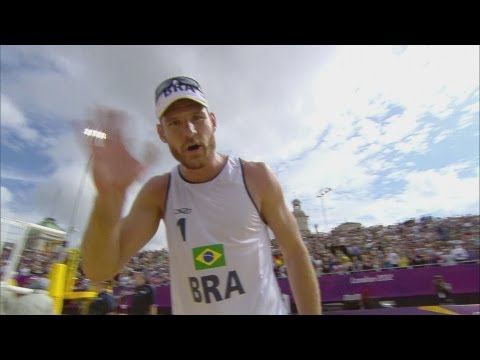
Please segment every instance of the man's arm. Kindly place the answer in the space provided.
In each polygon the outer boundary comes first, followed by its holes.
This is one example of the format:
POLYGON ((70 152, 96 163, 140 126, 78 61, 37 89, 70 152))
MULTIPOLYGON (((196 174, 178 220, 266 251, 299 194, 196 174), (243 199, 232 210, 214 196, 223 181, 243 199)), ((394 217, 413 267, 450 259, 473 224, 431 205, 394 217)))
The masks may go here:
POLYGON ((152 304, 151 306, 150 304, 149 315, 158 315, 158 310, 156 304, 152 304))
POLYGON ((149 315, 157 315, 158 313, 157 304, 156 306, 155 299, 155 294, 154 290, 155 288, 151 286, 149 286, 150 288, 150 299, 149 304, 150 302, 149 309, 149 315))
POLYGON ((295 219, 289 210, 286 205, 281 187, 273 172, 263 163, 247 163, 245 168, 251 180, 249 183, 255 187, 254 191, 257 195, 260 206, 260 212, 266 222, 273 232, 279 244, 284 257, 288 272, 288 276, 298 310, 300 314, 322 314, 319 286, 315 272, 311 262, 308 250, 303 242, 295 219))
POLYGON ((115 274, 119 272, 132 256, 140 250, 154 235, 163 216, 163 209, 168 185, 169 175, 167 174, 153 178, 144 185, 133 204, 129 214, 121 220, 121 215, 126 191, 109 191, 97 195, 94 208, 91 215, 90 221, 84 234, 82 245, 83 268, 87 277, 95 282, 111 279, 115 274))

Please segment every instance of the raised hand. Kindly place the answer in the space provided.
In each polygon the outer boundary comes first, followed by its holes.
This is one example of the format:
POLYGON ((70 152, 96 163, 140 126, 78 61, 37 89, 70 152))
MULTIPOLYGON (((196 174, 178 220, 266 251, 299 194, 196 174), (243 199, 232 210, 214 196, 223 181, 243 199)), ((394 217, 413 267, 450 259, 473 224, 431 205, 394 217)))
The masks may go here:
POLYGON ((154 154, 152 149, 145 155, 145 159, 141 162, 134 158, 129 152, 122 132, 128 115, 122 111, 114 109, 98 107, 90 114, 89 118, 85 123, 85 128, 102 132, 106 134, 106 139, 100 139, 93 137, 87 137, 82 135, 82 142, 89 148, 92 158, 91 166, 94 182, 99 193, 108 192, 112 190, 116 190, 125 191, 142 173, 154 160, 154 154))

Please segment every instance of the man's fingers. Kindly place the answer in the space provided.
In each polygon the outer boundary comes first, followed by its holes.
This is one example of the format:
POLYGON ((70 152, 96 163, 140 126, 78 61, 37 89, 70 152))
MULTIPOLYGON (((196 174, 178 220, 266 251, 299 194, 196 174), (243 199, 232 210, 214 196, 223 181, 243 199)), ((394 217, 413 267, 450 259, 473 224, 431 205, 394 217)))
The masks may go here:
POLYGON ((125 112, 118 110, 109 108, 101 107, 97 107, 95 110, 95 117, 98 121, 97 130, 106 133, 108 141, 115 141, 123 143, 124 142, 123 131, 126 122, 127 116, 125 112))
POLYGON ((144 168, 146 168, 150 167, 156 163, 159 159, 160 157, 160 153, 158 149, 155 145, 150 142, 148 142, 145 147, 144 152, 142 159, 143 164, 144 168))
POLYGON ((122 144, 124 140, 123 135, 123 130, 127 116, 125 112, 118 110, 100 106, 96 106, 96 107, 87 111, 87 115, 85 121, 79 121, 74 123, 74 127, 75 137, 85 149, 94 151, 105 146, 105 141, 114 142, 122 144))

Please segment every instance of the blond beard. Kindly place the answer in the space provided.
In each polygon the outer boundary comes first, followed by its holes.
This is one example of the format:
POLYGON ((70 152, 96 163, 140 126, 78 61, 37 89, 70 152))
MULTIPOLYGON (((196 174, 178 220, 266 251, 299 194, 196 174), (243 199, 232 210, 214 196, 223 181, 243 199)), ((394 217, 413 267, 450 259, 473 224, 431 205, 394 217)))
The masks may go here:
POLYGON ((184 155, 180 152, 175 149, 169 144, 169 146, 171 153, 176 160, 186 168, 190 170, 197 170, 202 168, 206 166, 213 155, 216 147, 216 143, 215 138, 213 132, 210 138, 206 144, 201 144, 205 150, 205 154, 201 157, 196 159, 186 159, 184 155))

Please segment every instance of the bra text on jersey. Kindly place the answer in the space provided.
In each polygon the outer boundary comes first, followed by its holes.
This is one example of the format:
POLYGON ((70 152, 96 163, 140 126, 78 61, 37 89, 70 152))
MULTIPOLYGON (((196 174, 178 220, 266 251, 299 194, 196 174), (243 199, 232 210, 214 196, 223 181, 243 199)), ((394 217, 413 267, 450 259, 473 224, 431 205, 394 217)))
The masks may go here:
POLYGON ((240 295, 246 293, 241 283, 238 275, 236 271, 233 270, 228 272, 227 278, 225 284, 221 284, 218 276, 213 274, 199 277, 189 277, 189 281, 194 302, 200 303, 201 302, 211 303, 212 301, 218 302, 230 298, 234 292, 238 292, 240 295))

